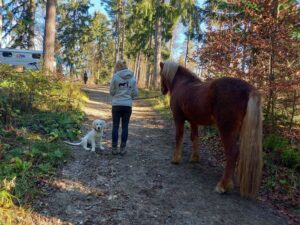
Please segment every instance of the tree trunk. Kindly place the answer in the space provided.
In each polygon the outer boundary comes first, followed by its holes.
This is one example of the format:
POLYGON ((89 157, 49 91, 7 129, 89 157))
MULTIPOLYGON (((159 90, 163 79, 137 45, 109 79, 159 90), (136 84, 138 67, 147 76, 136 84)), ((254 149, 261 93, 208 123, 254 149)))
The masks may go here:
POLYGON ((297 93, 295 89, 294 91, 293 97, 292 108, 292 112, 289 126, 289 130, 290 130, 292 129, 295 115, 296 109, 297 93))
POLYGON ((115 46, 115 64, 119 59, 119 54, 120 38, 120 18, 118 14, 116 20, 116 31, 115 46))
POLYGON ((189 32, 188 30, 187 37, 186 49, 185 60, 185 67, 187 67, 187 62, 189 50, 190 36, 189 32))
MULTIPOLYGON (((274 110, 275 106, 275 94, 273 85, 275 82, 274 65, 275 59, 274 61, 275 55, 275 32, 271 31, 270 32, 270 47, 271 49, 269 59, 269 96, 267 106, 266 118, 269 119, 267 118, 271 117, 271 121, 272 129, 274 129, 275 123, 275 114, 274 110)), ((272 16, 274 20, 276 20, 278 11, 278 0, 273 0, 272 5, 272 16)))
POLYGON ((188 24, 187 39, 186 47, 185 62, 185 67, 187 67, 187 63, 189 51, 189 47, 191 30, 192 29, 191 26, 192 26, 191 23, 191 19, 192 18, 188 17, 188 22, 187 20, 188 24))
POLYGON ((30 19, 28 35, 28 49, 34 49, 34 40, 35 34, 34 30, 35 26, 35 2, 34 0, 30 0, 28 12, 29 16, 28 16, 30 19))
POLYGON ((135 58, 134 69, 134 74, 136 77, 137 73, 137 69, 138 63, 139 52, 138 52, 135 58))
MULTIPOLYGON (((147 56, 146 59, 146 63, 147 67, 145 85, 146 88, 149 88, 151 79, 150 80, 151 72, 151 63, 152 65, 150 57, 147 56)), ((149 41, 149 47, 151 50, 152 46, 152 35, 150 32, 149 41)))
POLYGON ((173 50, 172 52, 173 48, 174 40, 174 36, 172 33, 172 35, 169 46, 170 53, 170 57, 168 58, 172 59, 173 55, 173 50))
POLYGON ((121 34, 121 40, 119 48, 120 48, 119 53, 119 58, 123 60, 124 58, 124 53, 125 37, 125 16, 124 14, 125 2, 126 1, 122 0, 120 2, 121 6, 120 4, 120 19, 121 23, 120 24, 121 32, 120 36, 121 34))
MULTIPOLYGON (((155 41, 154 60, 154 68, 152 80, 151 85, 152 88, 156 88, 157 84, 157 79, 159 71, 159 64, 161 60, 161 48, 162 30, 162 19, 160 15, 161 13, 159 12, 157 14, 156 12, 155 25, 155 41)), ((156 0, 156 10, 158 11, 160 11, 160 7, 164 0, 156 0)))
POLYGON ((140 75, 141 63, 141 55, 139 52, 138 56, 137 69, 137 86, 140 82, 140 78, 141 74, 140 75))
POLYGON ((43 65, 45 70, 47 74, 55 72, 54 71, 54 61, 55 41, 56 21, 56 0, 47 0, 46 9, 45 31, 44 34, 44 44, 43 48, 44 54, 44 63, 43 65))
POLYGON ((120 18, 119 14, 117 14, 116 23, 116 31, 115 46, 115 64, 119 59, 119 54, 120 38, 120 18))
MULTIPOLYGON (((246 46, 244 43, 242 46, 242 60, 241 65, 242 63, 241 67, 242 73, 245 74, 246 62, 246 49, 247 51, 246 46)), ((243 42, 245 42, 246 38, 246 25, 243 30, 243 42)))
POLYGON ((134 73, 137 78, 139 66, 140 56, 141 55, 140 50, 137 54, 136 58, 135 63, 134 73))
POLYGON ((1 45, 2 41, 2 37, 3 23, 3 16, 2 18, 3 10, 3 0, 0 0, 0 49, 2 46, 1 45))
POLYGON ((70 70, 69 74, 70 72, 70 77, 72 77, 74 79, 73 75, 75 74, 74 67, 72 63, 70 66, 70 70))
POLYGON ((124 58, 124 52, 125 38, 125 27, 124 29, 125 25, 126 24, 122 24, 122 34, 121 38, 120 51, 120 56, 119 58, 123 60, 124 58))
POLYGON ((123 44, 123 25, 122 6, 123 1, 121 0, 117 0, 118 8, 117 7, 116 22, 116 34, 115 51, 115 61, 116 63, 119 59, 123 59, 123 48, 122 50, 123 44))
POLYGON ((119 58, 119 39, 118 35, 115 39, 115 64, 118 60, 119 58))

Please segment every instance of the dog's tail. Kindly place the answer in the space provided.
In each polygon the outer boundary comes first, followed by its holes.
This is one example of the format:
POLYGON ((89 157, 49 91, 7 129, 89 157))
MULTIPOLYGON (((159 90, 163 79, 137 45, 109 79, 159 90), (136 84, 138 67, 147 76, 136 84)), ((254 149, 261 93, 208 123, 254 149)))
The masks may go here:
POLYGON ((77 146, 81 145, 81 143, 82 142, 74 143, 67 141, 62 141, 65 143, 70 145, 77 146))

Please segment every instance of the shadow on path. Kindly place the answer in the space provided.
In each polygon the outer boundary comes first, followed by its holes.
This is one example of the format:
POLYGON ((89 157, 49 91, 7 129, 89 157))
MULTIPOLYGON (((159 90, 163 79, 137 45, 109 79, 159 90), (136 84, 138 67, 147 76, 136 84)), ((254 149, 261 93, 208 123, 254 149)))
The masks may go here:
MULTIPOLYGON (((54 224, 75 224, 132 225, 208 225, 212 224, 229 225, 282 225, 287 224, 284 220, 274 215, 268 207, 257 202, 243 199, 235 192, 224 195, 217 194, 213 190, 221 175, 222 169, 209 166, 206 158, 202 157, 199 164, 189 164, 190 143, 184 146, 182 164, 175 166, 170 163, 174 141, 174 131, 172 123, 165 121, 143 101, 135 101, 129 131, 128 154, 123 157, 111 155, 109 150, 111 129, 108 129, 105 144, 107 150, 99 154, 85 151, 79 147, 72 148, 73 157, 62 170, 60 174, 55 178, 46 182, 45 188, 47 195, 36 203, 36 208, 40 213, 50 217, 58 218, 54 224)), ((84 124, 83 130, 88 130, 93 119, 99 118, 111 121, 111 107, 107 87, 85 88, 85 90, 90 97, 85 109, 88 119, 84 124)), ((185 134, 185 142, 189 143, 187 134, 185 134)))

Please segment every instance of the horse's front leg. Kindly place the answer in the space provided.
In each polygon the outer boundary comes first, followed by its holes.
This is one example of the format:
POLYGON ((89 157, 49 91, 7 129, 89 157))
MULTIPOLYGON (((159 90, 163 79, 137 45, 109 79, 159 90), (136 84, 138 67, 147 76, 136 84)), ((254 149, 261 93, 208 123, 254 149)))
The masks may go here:
POLYGON ((182 158, 182 152, 181 147, 183 138, 184 128, 184 121, 175 121, 176 133, 176 145, 173 157, 172 163, 175 164, 179 164, 182 158))
POLYGON ((196 124, 190 123, 191 133, 192 149, 192 153, 191 155, 190 162, 195 163, 199 162, 198 144, 199 140, 198 129, 198 125, 196 124))

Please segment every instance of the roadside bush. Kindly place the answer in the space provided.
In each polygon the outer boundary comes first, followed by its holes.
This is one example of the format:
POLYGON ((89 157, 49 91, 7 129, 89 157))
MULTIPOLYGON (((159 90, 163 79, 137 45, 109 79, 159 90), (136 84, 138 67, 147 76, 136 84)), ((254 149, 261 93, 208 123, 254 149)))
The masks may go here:
POLYGON ((290 168, 299 168, 300 166, 300 153, 296 149, 288 148, 281 153, 281 157, 283 165, 284 165, 290 168))
POLYGON ((60 80, 50 76, 46 76, 40 71, 35 71, 27 70, 23 73, 18 73, 14 71, 12 67, 5 65, 0 65, 0 72, 1 76, 0 85, 0 115, 1 123, 9 127, 17 116, 26 113, 39 110, 40 111, 50 111, 63 112, 80 108, 85 98, 84 94, 81 92, 79 83, 71 83, 70 81, 60 80))
MULTIPOLYGON (((1 219, 0 224, 3 225, 14 225, 18 224, 27 225, 37 224, 32 215, 30 211, 24 209, 24 208, 16 206, 15 206, 12 201, 11 204, 5 204, 5 205, 0 202, 0 217, 1 219)), ((7 191, 4 190, 0 191, 0 196, 1 200, 0 201, 3 199, 2 196, 6 197, 10 193, 7 191)))
POLYGON ((263 144, 264 148, 270 151, 280 151, 284 149, 288 146, 289 142, 287 138, 282 137, 275 135, 271 135, 273 134, 266 136, 263 141, 263 144))
POLYGON ((69 154, 66 148, 58 143, 49 143, 42 141, 38 141, 26 146, 22 146, 14 148, 10 148, 6 150, 5 155, 0 164, 0 180, 15 180, 15 185, 10 191, 16 198, 22 201, 32 199, 36 191, 35 186, 35 182, 37 178, 46 174, 48 175, 53 173, 55 168, 62 164, 65 160, 69 154))
POLYGON ((289 168, 295 168, 299 167, 300 163, 300 154, 298 150, 296 149, 291 148, 291 147, 287 138, 275 135, 269 135, 264 138, 263 144, 264 148, 267 153, 267 157, 272 159, 272 161, 276 163, 281 164, 289 168))
POLYGON ((61 79, 43 75, 42 71, 32 71, 28 70, 23 73, 17 73, 12 67, 4 65, 0 65, 0 223, 9 224, 34 224, 29 222, 23 223, 23 218, 30 221, 30 217, 28 212, 22 208, 23 205, 31 202, 38 192, 38 185, 44 177, 50 176, 54 174, 56 168, 63 164, 68 157, 69 153, 67 147, 59 142, 60 139, 74 139, 80 132, 80 124, 84 118, 84 113, 80 110, 86 97, 81 91, 80 84, 61 79))
POLYGON ((74 111, 60 112, 43 112, 22 116, 18 122, 18 126, 27 128, 30 132, 39 133, 45 135, 51 140, 58 139, 75 139, 80 133, 80 124, 84 117, 84 113, 78 110, 72 110, 74 111))
POLYGON ((111 70, 107 68, 102 68, 101 70, 97 72, 96 77, 96 82, 94 83, 99 84, 105 84, 109 82, 111 78, 111 74, 112 74, 111 70))
POLYGON ((169 104, 170 100, 170 96, 168 95, 162 95, 160 91, 154 90, 150 90, 140 89, 139 92, 139 97, 142 98, 146 98, 156 96, 158 96, 159 97, 146 99, 147 103, 148 101, 154 109, 155 110, 161 114, 164 118, 171 119, 172 117, 172 115, 169 104))

